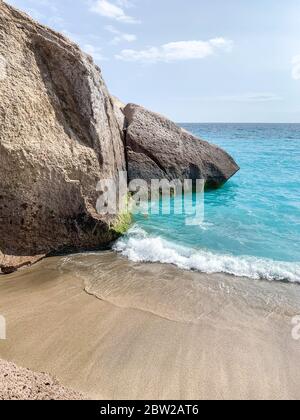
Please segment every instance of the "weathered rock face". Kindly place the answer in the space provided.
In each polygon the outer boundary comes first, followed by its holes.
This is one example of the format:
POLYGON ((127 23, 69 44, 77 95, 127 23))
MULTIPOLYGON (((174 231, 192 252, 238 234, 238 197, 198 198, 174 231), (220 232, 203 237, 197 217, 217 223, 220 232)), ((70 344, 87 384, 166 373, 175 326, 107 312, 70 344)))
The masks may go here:
POLYGON ((208 187, 216 187, 224 183, 238 171, 239 167, 231 157, 220 148, 197 138, 180 128, 175 124, 162 116, 149 111, 139 105, 129 104, 124 109, 127 126, 126 142, 127 148, 128 172, 129 181, 135 179, 149 180, 154 179, 182 180, 187 179, 205 179, 208 187))
POLYGON ((124 139, 124 131, 126 127, 126 123, 125 119, 124 110, 126 106, 126 104, 122 103, 117 97, 113 96, 111 96, 111 98, 113 109, 114 112, 118 123, 119 129, 122 132, 123 136, 123 141, 124 139))
POLYGON ((81 52, 77 46, 59 34, 38 24, 0 0, 0 48, 1 66, 0 89, 0 268, 7 271, 38 259, 42 255, 63 247, 78 248, 91 248, 106 244, 115 237, 108 227, 111 220, 104 220, 97 215, 95 207, 97 198, 96 185, 101 178, 116 178, 117 171, 126 169, 122 130, 113 109, 113 104, 99 70, 90 57, 81 52))

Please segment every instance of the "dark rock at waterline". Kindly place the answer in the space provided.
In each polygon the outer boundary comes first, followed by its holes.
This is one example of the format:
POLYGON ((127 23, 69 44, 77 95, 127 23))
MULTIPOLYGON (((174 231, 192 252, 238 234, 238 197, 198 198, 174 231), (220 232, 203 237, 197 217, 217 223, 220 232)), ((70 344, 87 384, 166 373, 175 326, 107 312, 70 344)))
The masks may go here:
POLYGON ((195 137, 166 118, 135 104, 128 104, 124 110, 127 126, 126 139, 129 181, 135 179, 149 180, 154 179, 182 180, 187 179, 205 179, 208 187, 217 187, 223 184, 240 169, 231 156, 220 148, 207 142, 195 137))

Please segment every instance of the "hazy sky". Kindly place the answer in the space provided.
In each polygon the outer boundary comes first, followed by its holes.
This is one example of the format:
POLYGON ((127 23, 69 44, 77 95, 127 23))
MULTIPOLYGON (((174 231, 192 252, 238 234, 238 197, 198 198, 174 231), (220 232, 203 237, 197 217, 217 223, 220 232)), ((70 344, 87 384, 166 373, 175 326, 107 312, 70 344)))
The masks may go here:
POLYGON ((15 5, 43 23, 63 32, 91 54, 101 67, 110 91, 124 102, 136 102, 166 115, 179 122, 300 122, 300 0, 294 0, 95 0, 9 0, 11 4, 15 5))

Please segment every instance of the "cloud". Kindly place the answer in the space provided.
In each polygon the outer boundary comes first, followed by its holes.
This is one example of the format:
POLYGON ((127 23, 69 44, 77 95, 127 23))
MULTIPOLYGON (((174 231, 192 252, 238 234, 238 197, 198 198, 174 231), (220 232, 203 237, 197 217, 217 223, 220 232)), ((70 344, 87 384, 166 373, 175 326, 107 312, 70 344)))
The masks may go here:
POLYGON ((263 93, 249 93, 238 95, 226 96, 222 96, 213 98, 209 98, 211 99, 219 101, 230 102, 266 102, 281 101, 282 99, 279 95, 272 93, 267 93, 261 92, 263 93))
POLYGON ((111 42, 112 44, 116 45, 123 41, 128 42, 133 42, 137 40, 137 39, 136 35, 133 34, 121 33, 119 35, 115 36, 111 42))
POLYGON ((138 20, 133 17, 126 14, 124 10, 125 7, 129 7, 130 3, 124 0, 120 0, 115 4, 107 0, 94 0, 89 10, 100 15, 107 18, 113 19, 117 21, 131 24, 140 23, 138 20))
POLYGON ((296 55, 298 56, 294 56, 292 60, 292 78, 295 80, 300 80, 300 55, 296 55))
POLYGON ((93 57, 95 61, 105 61, 108 59, 102 54, 102 50, 100 47, 96 47, 90 44, 83 44, 82 47, 83 51, 93 57))
POLYGON ((125 41, 126 42, 133 42, 137 40, 137 39, 136 35, 127 33, 124 33, 115 28, 114 26, 109 25, 105 27, 106 30, 114 35, 115 35, 111 42, 111 44, 117 45, 118 44, 121 42, 125 41))
POLYGON ((41 21, 46 19, 45 15, 43 14, 39 11, 33 8, 27 8, 26 11, 27 14, 32 18, 37 21, 41 21))
POLYGON ((129 8, 133 7, 133 2, 129 0, 117 0, 117 5, 118 5, 125 8, 129 8))
POLYGON ((120 54, 116 55, 115 58, 119 60, 128 61, 149 63, 164 62, 169 62, 200 59, 213 55, 218 51, 225 51, 230 52, 233 47, 233 41, 222 38, 215 38, 208 41, 185 41, 168 43, 158 47, 152 47, 142 50, 136 50, 128 49, 122 50, 120 54))
MULTIPOLYGON (((35 20, 47 25, 47 26, 54 27, 59 30, 63 27, 65 23, 63 18, 59 14, 59 9, 54 1, 48 0, 27 0, 27 5, 22 6, 22 9, 30 16, 35 20)), ((20 4, 18 0, 9 0, 10 4, 20 9, 20 4)))
POLYGON ((179 101, 190 102, 228 102, 235 103, 233 102, 240 103, 252 103, 281 101, 284 99, 277 94, 273 93, 259 92, 254 92, 252 93, 243 93, 234 95, 214 96, 188 97, 173 98, 173 100, 179 101))
POLYGON ((87 54, 93 57, 95 61, 107 61, 108 59, 103 55, 102 48, 94 45, 90 43, 91 39, 88 39, 78 34, 72 33, 66 30, 63 30, 62 33, 68 38, 80 46, 81 49, 87 54))

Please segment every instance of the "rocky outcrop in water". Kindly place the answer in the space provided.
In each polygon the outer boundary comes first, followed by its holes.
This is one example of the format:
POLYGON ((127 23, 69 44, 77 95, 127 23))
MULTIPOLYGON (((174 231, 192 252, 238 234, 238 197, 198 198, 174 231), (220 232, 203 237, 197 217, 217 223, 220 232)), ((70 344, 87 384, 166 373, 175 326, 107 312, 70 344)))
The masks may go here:
POLYGON ((223 183, 239 169, 230 156, 219 148, 202 141, 185 132, 165 118, 135 105, 126 106, 115 98, 111 97, 103 80, 100 69, 94 64, 92 58, 81 51, 79 47, 60 34, 46 28, 0 0, 0 271, 7 273, 37 261, 52 252, 70 250, 91 249, 107 246, 118 234, 111 228, 118 216, 100 217, 96 210, 97 194, 96 185, 100 179, 117 178, 119 171, 129 170, 129 179, 138 178, 149 180, 153 178, 205 178, 209 184, 216 186, 223 183))
POLYGON ((140 106, 128 103, 124 110, 127 126, 126 144, 127 148, 128 170, 129 180, 136 179, 150 180, 155 179, 181 180, 188 179, 205 179, 207 186, 216 187, 224 183, 240 169, 233 159, 222 149, 197 138, 179 127, 168 119, 158 114, 151 112, 140 106))

